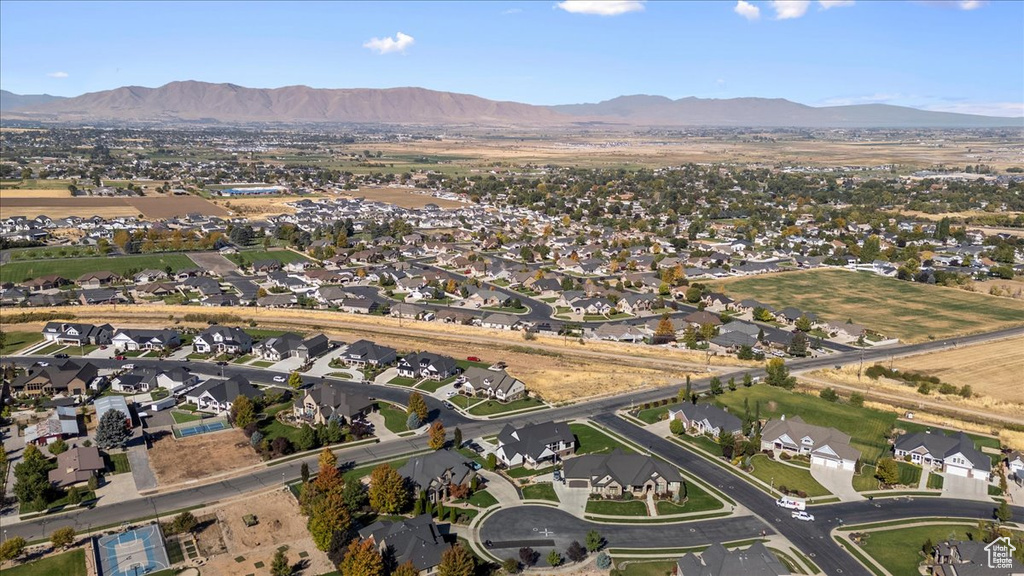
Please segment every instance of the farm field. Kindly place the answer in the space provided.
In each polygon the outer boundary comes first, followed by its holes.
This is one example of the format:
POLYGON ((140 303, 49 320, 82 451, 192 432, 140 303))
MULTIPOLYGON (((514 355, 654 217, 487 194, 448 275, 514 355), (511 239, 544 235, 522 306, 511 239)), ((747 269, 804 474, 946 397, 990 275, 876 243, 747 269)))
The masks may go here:
POLYGON ((754 298, 778 308, 793 306, 816 313, 825 320, 842 323, 850 320, 889 337, 896 337, 905 342, 915 342, 993 330, 1024 324, 1024 309, 1019 302, 957 289, 924 285, 887 278, 864 272, 860 273, 835 269, 818 269, 808 271, 766 275, 708 283, 715 290, 720 290, 735 299, 754 298))
POLYGON ((186 255, 179 253, 155 254, 109 257, 40 260, 36 261, 14 261, 0 266, 0 282, 19 282, 32 278, 53 274, 72 280, 88 272, 108 270, 118 274, 123 274, 132 269, 142 270, 149 268, 162 270, 169 265, 174 271, 196 267, 195 263, 186 255))
POLYGON ((364 187, 349 193, 349 197, 356 198, 360 197, 370 200, 388 203, 405 208, 414 209, 419 209, 428 204, 434 204, 442 208, 451 208, 466 207, 465 203, 434 197, 429 194, 425 194, 418 190, 413 189, 364 187))
POLYGON ((89 217, 97 215, 108 218, 144 215, 148 219, 160 219, 196 213, 219 216, 229 216, 229 211, 202 198, 194 196, 111 197, 70 197, 65 189, 63 196, 54 196, 57 191, 45 190, 38 194, 28 195, 26 190, 6 190, 2 198, 6 215, 21 215, 31 218, 44 214, 52 218, 59 218, 72 216, 89 217))
POLYGON ((1024 390, 1021 386, 1020 376, 1024 371, 1024 336, 973 346, 963 347, 927 354, 903 358, 895 361, 894 367, 903 370, 909 370, 939 377, 943 381, 959 386, 969 384, 974 392, 1005 401, 1024 404, 1024 390))

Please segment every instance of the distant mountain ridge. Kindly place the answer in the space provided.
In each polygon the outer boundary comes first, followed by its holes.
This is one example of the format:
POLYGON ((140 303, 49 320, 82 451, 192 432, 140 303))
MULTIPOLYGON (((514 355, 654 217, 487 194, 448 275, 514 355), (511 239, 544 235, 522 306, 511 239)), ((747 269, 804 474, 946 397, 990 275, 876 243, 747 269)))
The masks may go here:
POLYGON ((28 95, 21 95, 15 94, 6 90, 0 90, 0 111, 7 111, 21 109, 52 101, 65 99, 64 97, 54 96, 48 94, 28 95))
POLYGON ((661 96, 640 95, 624 96, 597 103, 545 106, 489 100, 477 96, 410 87, 383 89, 318 89, 302 86, 262 89, 194 81, 179 81, 156 88, 130 86, 68 98, 45 96, 20 96, 3 91, 5 117, 56 121, 274 123, 303 123, 460 124, 488 126, 559 126, 588 125, 670 127, 705 126, 835 128, 963 128, 1024 127, 1024 119, 937 112, 880 104, 814 107, 782 99, 750 98, 716 99, 685 98, 674 100, 661 96))

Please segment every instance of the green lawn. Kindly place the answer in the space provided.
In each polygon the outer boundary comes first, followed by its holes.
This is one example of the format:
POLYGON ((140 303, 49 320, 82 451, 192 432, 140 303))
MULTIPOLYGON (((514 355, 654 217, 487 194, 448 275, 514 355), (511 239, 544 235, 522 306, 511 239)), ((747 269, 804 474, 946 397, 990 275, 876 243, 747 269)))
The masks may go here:
POLYGON ((662 560, 649 561, 633 559, 629 559, 629 563, 623 569, 616 568, 611 570, 610 576, 669 576, 673 574, 677 562, 662 560))
POLYGON ((555 502, 559 502, 559 498, 555 492, 551 483, 539 483, 529 485, 522 488, 522 491, 524 499, 542 500, 546 500, 555 502))
POLYGON ((288 250, 276 250, 272 251, 256 250, 250 251, 242 251, 236 254, 229 254, 226 257, 237 265, 251 265, 254 261, 265 260, 276 260, 284 264, 295 262, 309 262, 309 258, 298 253, 288 250))
POLYGON ((577 447, 576 454, 585 454, 609 452, 616 448, 626 453, 632 453, 634 450, 599 430, 588 425, 574 423, 569 426, 577 441, 577 447))
POLYGON ((416 385, 421 379, 408 378, 399 376, 390 380, 388 384, 408 387, 412 387, 416 385))
POLYGON ((640 410, 636 416, 640 420, 648 424, 653 424, 667 417, 667 414, 670 409, 678 409, 678 403, 670 403, 669 405, 640 410))
POLYGON ((961 334, 989 331, 1024 323, 1024 309, 1015 301, 957 289, 933 286, 883 277, 866 272, 859 273, 832 269, 818 269, 813 271, 764 275, 708 284, 711 289, 724 292, 733 299, 754 298, 779 308, 793 306, 814 312, 822 319, 837 322, 845 322, 850 319, 884 335, 897 337, 904 341, 915 342, 961 334))
POLYGON ((487 508, 498 503, 497 499, 485 490, 479 490, 473 494, 468 500, 469 503, 480 508, 487 508))
POLYGON ((37 351, 35 353, 39 355, 49 355, 54 353, 67 347, 65 344, 57 343, 52 344, 48 345, 37 351))
POLYGON ((0 350, 0 355, 10 355, 38 342, 42 340, 42 336, 41 332, 30 332, 15 331, 11 332, 6 332, 6 341, 4 345, 0 350))
POLYGON ((112 474, 118 474, 130 472, 131 468, 127 454, 123 453, 111 453, 106 454, 107 468, 107 473, 112 474))
POLYGON ((944 486, 944 477, 938 474, 930 473, 927 482, 927 487, 930 489, 942 489, 944 486))
POLYGON ((431 393, 436 392, 440 388, 452 383, 457 377, 452 377, 447 379, 439 381, 424 379, 420 385, 416 388, 431 393))
POLYGON ((647 516, 647 507, 644 502, 637 500, 624 501, 612 500, 588 500, 585 512, 589 514, 593 514, 623 516, 647 516))
POLYGON ((262 368, 267 368, 273 365, 275 363, 267 361, 260 360, 258 361, 252 362, 251 366, 254 366, 262 368))
POLYGON ((123 276, 130 269, 164 269, 169 265, 173 271, 189 268, 195 268, 196 264, 184 254, 178 253, 138 255, 109 258, 104 257, 94 258, 73 258, 46 260, 9 262, 0 267, 0 282, 19 282, 29 279, 52 274, 57 274, 71 281, 88 272, 109 271, 123 276))
POLYGON ((65 352, 72 356, 84 356, 89 354, 100 348, 100 345, 86 345, 81 347, 77 346, 72 346, 66 349, 65 352))
POLYGON ((518 467, 511 468, 505 471, 505 472, 509 477, 517 479, 541 475, 553 472, 554 466, 543 467, 543 468, 532 469, 525 466, 516 466, 518 467))
MULTIPOLYGON (((373 469, 380 465, 379 462, 375 464, 370 464, 354 468, 344 473, 344 478, 346 482, 355 481, 370 475, 373 469)), ((410 458, 402 458, 386 462, 389 466, 396 470, 400 469, 410 458)))
POLYGON ((851 436, 851 445, 862 453, 862 463, 874 464, 878 458, 888 454, 890 447, 886 439, 896 420, 896 414, 877 410, 827 402, 816 396, 796 393, 763 385, 756 385, 751 387, 742 387, 715 397, 716 403, 728 408, 730 412, 742 418, 744 413, 744 399, 748 399, 751 413, 755 412, 755 403, 760 402, 760 418, 765 419, 798 416, 810 424, 835 428, 851 436))
POLYGON ((801 490, 807 493, 808 497, 825 496, 831 493, 813 478, 808 470, 791 466, 771 459, 761 453, 752 457, 753 470, 752 475, 768 484, 773 484, 776 489, 783 485, 790 491, 801 490))
POLYGON ((966 540, 968 532, 978 533, 976 528, 958 525, 934 525, 893 529, 870 532, 870 537, 863 543, 862 550, 872 558, 877 561, 895 576, 914 575, 918 574, 917 567, 924 559, 920 552, 922 544, 930 538, 933 543, 944 541, 953 533, 955 539, 966 540))
POLYGON ((531 408, 543 407, 544 403, 540 400, 535 398, 522 398, 508 403, 504 403, 494 400, 489 400, 475 405, 469 411, 470 414, 481 416, 487 416, 531 408))
POLYGON ((253 359, 253 355, 246 354, 232 361, 232 363, 237 364, 244 364, 249 361, 253 359))
POLYGON ((922 467, 900 461, 897 461, 900 474, 900 484, 912 487, 916 487, 920 482, 922 471, 922 467))
POLYGON ((466 396, 458 393, 457 395, 453 396, 448 399, 451 403, 465 410, 469 407, 483 402, 483 399, 466 396))
POLYGON ((854 476, 852 482, 853 487, 857 492, 874 491, 879 490, 879 482, 874 476, 876 470, 875 466, 865 465, 861 467, 861 473, 854 476))
POLYGON ((715 456, 721 456, 722 454, 721 448, 715 440, 703 435, 692 436, 688 435, 681 435, 675 437, 683 442, 691 444, 715 456))
POLYGON ((85 552, 83 548, 66 553, 48 557, 31 563, 9 568, 4 570, 4 576, 51 576, 55 575, 66 576, 86 576, 85 552))
POLYGON ((393 404, 379 403, 381 415, 385 418, 385 427, 390 431, 396 433, 404 432, 408 430, 407 423, 408 415, 405 410, 394 406, 393 404))
POLYGON ((684 481, 684 485, 686 501, 680 504, 665 500, 657 502, 656 506, 659 514, 678 514, 717 510, 725 507, 722 502, 700 487, 693 483, 684 481))
POLYGON ((172 418, 176 424, 181 424, 194 421, 200 420, 201 416, 197 414, 189 412, 183 412, 175 410, 172 410, 171 413, 172 418))

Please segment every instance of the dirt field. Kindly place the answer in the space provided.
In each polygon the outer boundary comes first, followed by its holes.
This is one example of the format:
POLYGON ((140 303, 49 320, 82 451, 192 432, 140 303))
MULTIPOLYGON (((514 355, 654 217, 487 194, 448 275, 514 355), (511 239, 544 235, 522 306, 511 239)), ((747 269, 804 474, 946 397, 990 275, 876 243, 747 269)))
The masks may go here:
POLYGON ((66 189, 43 189, 39 188, 27 189, 12 189, 4 188, 0 190, 0 200, 5 201, 16 198, 71 198, 71 193, 66 189))
POLYGON ((43 214, 53 218, 59 218, 71 216, 88 217, 96 215, 104 217, 137 216, 141 214, 150 219, 162 219, 194 213, 222 216, 229 216, 228 211, 196 196, 172 197, 74 197, 27 197, 21 196, 12 198, 4 197, 2 201, 5 215, 33 217, 43 214))
POLYGON ((309 196, 298 197, 292 196, 264 198, 244 198, 218 199, 210 201, 214 204, 236 214, 250 216, 267 216, 294 213, 296 209, 286 204, 305 198, 321 198, 309 196))
POLYGON ((172 435, 168 434, 155 441, 149 453, 150 464, 158 480, 158 485, 165 486, 202 478, 259 463, 259 459, 240 429, 233 429, 225 431, 210 433, 176 440, 172 435))
POLYGON ((228 576, 239 576, 250 574, 260 576, 269 575, 271 562, 277 549, 282 546, 287 546, 287 554, 293 565, 303 559, 309 563, 302 574, 325 574, 334 570, 325 554, 316 549, 306 529, 305 519, 299 512, 298 504, 288 491, 281 490, 255 496, 217 509, 215 513, 222 541, 226 549, 225 553, 212 557, 203 569, 204 573, 228 576), (259 524, 247 528, 241 518, 248 514, 256 514, 259 524), (255 568, 257 562, 262 562, 263 568, 255 568), (309 554, 307 558, 300 558, 299 553, 309 554), (236 562, 236 558, 245 558, 240 562, 236 562))
POLYGON ((453 208, 466 207, 464 203, 445 199, 437 198, 413 189, 364 187, 352 192, 348 197, 357 198, 361 197, 370 200, 393 204, 404 208, 413 209, 423 208, 427 204, 435 204, 442 208, 453 208))
POLYGON ((189 258, 195 262, 200 267, 205 270, 210 270, 219 275, 223 275, 229 272, 233 272, 237 270, 237 266, 232 262, 221 254, 213 252, 197 252, 188 254, 189 258))
POLYGON ((170 196, 168 197, 143 197, 130 199, 130 203, 148 218, 155 219, 160 219, 186 215, 190 213, 197 213, 215 216, 229 216, 228 211, 202 198, 194 196, 170 196))
POLYGON ((943 381, 960 386, 969 383, 975 393, 982 394, 1000 400, 1020 404, 1024 414, 1024 387, 1020 377, 1024 370, 1024 337, 1003 340, 976 346, 965 347, 895 360, 894 366, 899 369, 915 371, 938 377, 943 381))

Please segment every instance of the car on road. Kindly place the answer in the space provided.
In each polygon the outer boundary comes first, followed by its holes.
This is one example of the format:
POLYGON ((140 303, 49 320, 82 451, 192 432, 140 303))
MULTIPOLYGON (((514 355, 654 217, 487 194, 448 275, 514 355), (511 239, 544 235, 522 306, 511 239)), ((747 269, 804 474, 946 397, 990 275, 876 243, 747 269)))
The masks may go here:
POLYGON ((446 401, 445 400, 442 404, 444 408, 451 410, 453 410, 456 408, 452 404, 446 401))
POLYGON ((54 358, 59 359, 65 359, 69 358, 69 355, 65 353, 54 354, 54 358))
POLYGON ((272 378, 274 382, 282 383, 286 381, 286 378, 283 376, 276 376, 272 378))
POLYGON ((131 363, 127 363, 129 364, 125 364, 121 367, 125 370, 133 370, 135 367, 135 365, 131 363))
POLYGON ((468 358, 467 356, 467 361, 474 362, 479 362, 482 360, 478 357, 474 356, 469 356, 468 358))
POLYGON ((116 355, 114 359, 117 360, 124 360, 127 358, 123 355, 116 355))
POLYGON ((815 519, 814 515, 809 513, 805 511, 793 511, 791 515, 792 519, 797 519, 803 521, 814 521, 815 519))
POLYGON ((228 362, 224 361, 218 361, 216 364, 216 365, 221 366, 227 366, 228 364, 228 362))

